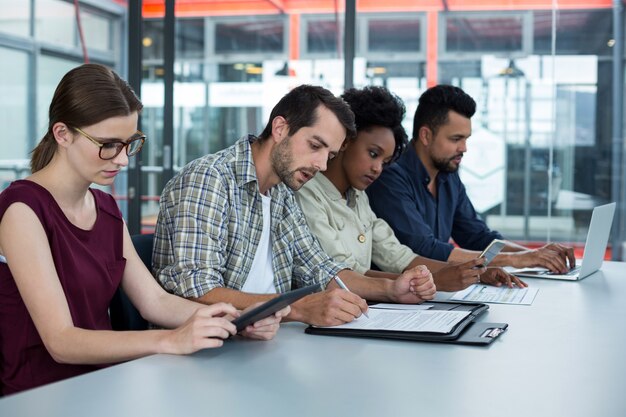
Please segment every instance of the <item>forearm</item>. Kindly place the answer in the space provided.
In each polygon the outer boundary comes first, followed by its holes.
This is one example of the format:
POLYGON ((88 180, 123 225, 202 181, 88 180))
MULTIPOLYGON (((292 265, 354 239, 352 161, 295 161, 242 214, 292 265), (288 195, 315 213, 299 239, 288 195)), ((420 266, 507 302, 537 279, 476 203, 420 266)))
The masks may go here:
POLYGON ((413 268, 419 265, 424 265, 433 273, 438 271, 448 265, 448 263, 420 256, 416 256, 413 260, 404 270, 405 271, 413 268))
MULTIPOLYGON (((506 245, 498 255, 494 258, 490 264, 492 266, 499 266, 499 267, 512 265, 512 257, 516 256, 516 254, 522 251, 526 251, 529 249, 512 242, 508 241, 506 245)), ((454 248, 448 258, 448 262, 465 262, 475 258, 480 255, 480 252, 468 250, 460 248, 454 248)))
POLYGON ((120 331, 106 331, 88 330, 76 327, 69 327, 46 340, 45 346, 55 361, 67 364, 98 364, 115 363, 130 360, 157 353, 172 353, 173 351, 167 340, 170 330, 120 331))
MULTIPOLYGON (((352 292, 367 300, 384 301, 392 301, 392 280, 385 278, 374 278, 365 276, 350 270, 342 270, 337 274, 350 290, 352 292)), ((339 287, 335 281, 331 280, 326 289, 331 289, 339 287)))
MULTIPOLYGON (((524 251, 529 249, 516 245, 522 249, 517 249, 515 244, 508 245, 511 242, 507 242, 507 246, 503 250, 503 252, 507 249, 507 253, 500 253, 491 261, 490 266, 498 266, 496 267, 510 266, 516 264, 512 259, 520 253, 518 252, 524 251)), ((454 248, 448 259, 449 262, 466 262, 479 256, 481 252, 467 250, 459 248, 454 248)))
POLYGON ((515 252, 526 251, 530 249, 514 242, 508 241, 506 241, 506 245, 503 247, 502 252, 515 252))
POLYGON ((450 254, 448 258, 448 262, 466 262, 479 256, 481 252, 468 250, 460 248, 454 248, 450 254))
POLYGON ((260 302, 264 302, 276 297, 278 294, 253 294, 231 289, 229 288, 218 287, 198 298, 194 298, 191 300, 201 303, 211 305, 220 302, 228 303, 241 310, 246 308, 253 304, 260 302))
POLYGON ((395 273, 379 271, 375 270, 367 270, 364 275, 368 277, 377 278, 384 278, 393 279, 397 278, 400 274, 395 273))
POLYGON ((175 328, 181 325, 193 315, 193 313, 204 305, 169 293, 163 292, 157 296, 152 304, 148 307, 146 312, 140 311, 142 315, 148 322, 167 328, 175 328))
POLYGON ((506 266, 515 266, 520 262, 517 262, 522 252, 526 252, 530 250, 529 249, 520 245, 507 241, 507 244, 497 256, 493 260, 490 265, 493 266, 503 267, 506 266))

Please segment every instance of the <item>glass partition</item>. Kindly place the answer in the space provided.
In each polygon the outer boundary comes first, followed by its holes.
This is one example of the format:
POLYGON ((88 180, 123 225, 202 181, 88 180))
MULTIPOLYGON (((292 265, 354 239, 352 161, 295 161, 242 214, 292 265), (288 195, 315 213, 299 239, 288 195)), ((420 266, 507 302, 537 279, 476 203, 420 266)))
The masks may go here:
MULTIPOLYGON (((535 2, 536 8, 517 2, 462 2, 446 11, 445 5, 425 6, 419 2, 377 1, 357 4, 356 33, 353 83, 357 88, 370 84, 386 86, 403 99, 407 105, 406 129, 411 135, 413 114, 420 94, 435 83, 446 83, 460 86, 475 98, 479 109, 473 119, 473 132, 461 173, 473 203, 489 225, 509 238, 534 247, 553 239, 582 247, 592 207, 616 199, 611 194, 612 185, 625 179, 612 177, 611 118, 624 116, 612 114, 613 19, 610 0, 595 1, 593 6, 572 3, 563 8, 552 2, 535 2)), ((243 134, 260 132, 275 102, 293 86, 303 83, 321 84, 339 95, 343 91, 344 19, 342 6, 328 0, 307 4, 288 1, 271 4, 253 1, 243 5, 199 7, 195 17, 186 6, 185 15, 176 20, 175 146, 173 153, 176 170, 194 158, 227 147, 243 134)), ((145 117, 155 138, 154 151, 145 153, 145 164, 156 173, 161 160, 158 143, 162 104, 162 51, 162 22, 159 18, 145 22, 148 42, 144 39, 144 87, 145 117)), ((144 199, 153 199, 160 193, 155 180, 144 199)))
POLYGON ((81 13, 81 20, 83 27, 83 32, 85 39, 85 43, 92 49, 102 51, 110 51, 113 47, 112 20, 106 16, 82 10, 81 13))
POLYGON ((7 187, 12 180, 22 178, 28 170, 28 162, 27 158, 28 148, 28 89, 27 77, 28 57, 27 53, 0 47, 0 89, 3 93, 0 97, 0 124, 8 129, 0 143, 0 191, 7 187))
POLYGON ((523 51, 524 33, 524 14, 497 13, 491 14, 487 12, 476 13, 466 12, 443 13, 445 24, 443 49, 449 53, 458 53, 462 54, 473 53, 510 53, 523 51))
POLYGON ((31 5, 30 1, 25 1, 17 2, 14 0, 0 0, 0 8, 3 12, 0 16, 0 32, 8 33, 13 35, 25 37, 30 36, 30 17, 31 5))
MULTIPOLYGON (((49 104, 55 89, 63 75, 72 68, 82 63, 84 59, 78 37, 76 21, 76 5, 73 1, 55 0, 26 0, 22 1, 0 0, 0 110, 0 119, 10 130, 0 142, 0 190, 6 187, 10 181, 30 175, 29 159, 31 151, 47 131, 49 104)), ((88 55, 92 61, 112 66, 123 76, 122 42, 126 42, 126 35, 121 31, 125 10, 118 2, 110 0, 78 2, 88 55)), ((126 195, 116 196, 120 200, 126 199, 126 195)))
POLYGON ((77 34, 76 30, 74 6, 68 2, 60 0, 37 0, 35 11, 35 36, 38 40, 50 43, 68 46, 74 46, 76 42, 76 38, 77 34))

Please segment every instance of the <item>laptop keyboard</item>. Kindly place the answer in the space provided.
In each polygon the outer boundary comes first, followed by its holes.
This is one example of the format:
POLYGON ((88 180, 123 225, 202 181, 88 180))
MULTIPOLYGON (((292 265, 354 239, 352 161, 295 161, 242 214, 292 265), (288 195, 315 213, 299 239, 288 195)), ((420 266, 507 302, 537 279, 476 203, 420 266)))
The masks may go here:
POLYGON ((579 266, 575 266, 574 268, 570 269, 571 270, 564 274, 557 272, 548 271, 547 270, 546 275, 573 275, 579 272, 581 267, 579 266))

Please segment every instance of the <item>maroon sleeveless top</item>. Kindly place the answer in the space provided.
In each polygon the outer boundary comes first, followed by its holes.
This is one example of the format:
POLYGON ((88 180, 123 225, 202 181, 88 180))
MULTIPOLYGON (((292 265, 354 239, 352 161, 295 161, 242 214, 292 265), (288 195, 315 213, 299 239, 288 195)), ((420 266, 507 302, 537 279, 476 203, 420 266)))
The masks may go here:
MULTIPOLYGON (((123 255, 123 222, 121 214, 113 197, 102 191, 91 189, 97 209, 97 219, 92 230, 82 230, 70 222, 52 196, 44 187, 27 180, 17 180, 0 194, 0 221, 11 203, 21 202, 30 207, 38 217, 47 235, 56 271, 65 294, 74 325, 79 328, 98 330, 111 330, 108 308, 113 295, 120 284, 126 261, 123 255)), ((56 363, 46 349, 38 333, 13 279, 9 265, 0 261, 0 388, 4 394, 13 393, 88 372, 103 367, 102 365, 70 365, 56 363)))

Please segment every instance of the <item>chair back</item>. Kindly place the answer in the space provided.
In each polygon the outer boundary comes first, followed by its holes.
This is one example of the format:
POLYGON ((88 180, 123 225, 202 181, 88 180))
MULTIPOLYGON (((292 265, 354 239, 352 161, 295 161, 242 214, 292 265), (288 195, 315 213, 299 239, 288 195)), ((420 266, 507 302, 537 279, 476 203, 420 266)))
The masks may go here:
POLYGON ((146 265, 147 269, 151 271, 153 244, 154 238, 154 234, 140 234, 138 235, 133 235, 131 238, 136 251, 143 262, 146 265))
MULTIPOLYGON (((124 292, 121 285, 114 295, 110 305, 110 316, 113 330, 143 330, 148 329, 148 323, 141 315, 124 292)), ((141 259, 149 270, 151 270, 152 251, 154 234, 146 234, 144 235, 135 235, 131 237, 135 248, 141 259)))

